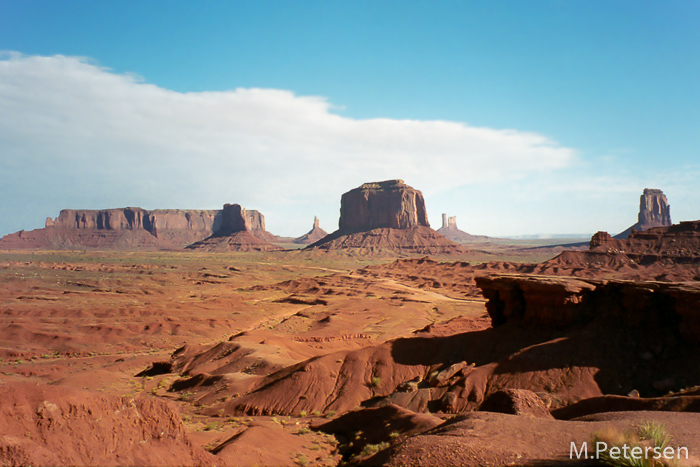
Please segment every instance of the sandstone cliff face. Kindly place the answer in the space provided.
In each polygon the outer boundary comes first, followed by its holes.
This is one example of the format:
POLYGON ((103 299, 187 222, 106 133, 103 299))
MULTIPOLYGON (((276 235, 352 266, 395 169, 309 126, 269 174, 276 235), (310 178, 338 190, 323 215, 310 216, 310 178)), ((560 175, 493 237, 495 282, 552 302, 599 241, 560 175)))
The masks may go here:
POLYGON ((384 228, 405 229, 420 226, 429 227, 424 199, 421 192, 410 187, 401 180, 391 180, 382 182, 366 183, 342 195, 341 202, 341 212, 339 224, 339 229, 346 233, 366 231, 378 228, 384 228))
POLYGON ((179 249, 220 232, 224 235, 239 231, 248 231, 252 235, 264 240, 274 240, 278 238, 266 231, 264 217, 260 212, 253 210, 247 211, 238 205, 227 205, 221 210, 178 210, 174 209, 148 210, 136 207, 99 210, 62 210, 56 219, 46 218, 46 228, 27 232, 23 231, 8 235, 0 239, 0 248, 6 249, 27 248, 47 248, 58 249, 85 248, 126 250, 145 249, 179 249))
POLYGON ((476 283, 488 300, 486 307, 495 327, 510 322, 516 322, 539 327, 559 328, 583 324, 597 318, 624 325, 657 329, 666 326, 674 326, 677 333, 692 342, 700 342, 700 316, 697 312, 700 307, 700 284, 645 281, 632 281, 526 275, 504 275, 494 274, 475 278, 476 283))
POLYGON ((251 230, 251 224, 249 216, 245 215, 248 213, 239 204, 225 204, 222 211, 222 223, 221 227, 218 231, 214 232, 214 236, 222 236, 229 235, 235 232, 251 230))
POLYGON ((148 211, 141 208, 124 208, 101 210, 74 210, 68 209, 62 210, 56 219, 46 218, 46 228, 73 229, 122 230, 144 230, 156 236, 159 230, 213 231, 219 227, 221 211, 209 210, 158 210, 148 211))
POLYGON ((670 215, 670 207, 666 197, 661 190, 645 188, 640 198, 640 207, 638 215, 638 222, 614 237, 618 239, 624 239, 628 237, 633 230, 640 231, 644 231, 656 227, 670 226, 672 223, 670 215))

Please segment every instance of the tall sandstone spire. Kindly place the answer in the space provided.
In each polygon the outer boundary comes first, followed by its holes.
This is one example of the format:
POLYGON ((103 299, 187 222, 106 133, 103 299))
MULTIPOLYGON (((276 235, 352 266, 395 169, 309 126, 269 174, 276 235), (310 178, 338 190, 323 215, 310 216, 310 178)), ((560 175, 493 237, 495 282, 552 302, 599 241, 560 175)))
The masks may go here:
POLYGON ((640 206, 638 216, 638 222, 614 237, 618 239, 624 239, 628 237, 632 230, 640 231, 644 231, 654 227, 670 226, 672 223, 670 213, 670 207, 666 197, 660 189, 653 189, 645 188, 640 198, 640 206))

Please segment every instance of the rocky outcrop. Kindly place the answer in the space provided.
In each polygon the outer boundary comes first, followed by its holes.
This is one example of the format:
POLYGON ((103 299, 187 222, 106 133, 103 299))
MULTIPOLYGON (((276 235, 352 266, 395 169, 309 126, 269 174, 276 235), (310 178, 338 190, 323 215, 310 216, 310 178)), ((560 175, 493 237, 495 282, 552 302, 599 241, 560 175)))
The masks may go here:
POLYGON ((226 251, 261 251, 282 250, 279 246, 272 244, 255 235, 256 231, 266 232, 264 228, 264 217, 257 211, 248 212, 238 204, 225 204, 222 213, 222 221, 220 229, 207 238, 187 246, 188 249, 217 252, 226 251))
POLYGON ((484 242, 489 240, 489 237, 485 236, 472 235, 457 228, 456 216, 448 217, 446 213, 442 213, 442 227, 436 231, 450 240, 459 243, 463 243, 484 242))
POLYGON ((634 231, 645 231, 651 228, 657 227, 670 226, 672 223, 670 215, 670 207, 666 197, 661 190, 645 188, 640 198, 640 207, 638 215, 638 222, 614 237, 617 239, 625 239, 634 231))
POLYGON ((68 209, 62 210, 56 220, 50 217, 46 219, 45 228, 31 231, 22 231, 0 238, 0 249, 31 249, 38 248, 61 249, 84 248, 128 250, 143 249, 179 249, 208 237, 223 230, 230 233, 244 230, 265 241, 274 241, 279 238, 266 231, 264 216, 259 212, 242 210, 244 217, 237 226, 238 219, 235 215, 226 215, 226 210, 238 205, 226 205, 223 210, 183 210, 171 209, 149 210, 133 207, 99 210, 78 210, 68 209))
POLYGON ((422 193, 405 184, 402 180, 390 180, 381 182, 367 183, 342 195, 339 225, 340 229, 307 247, 330 250, 335 249, 356 249, 366 253, 370 253, 388 250, 393 252, 427 254, 448 254, 465 252, 461 247, 433 230, 429 226, 425 205, 422 193))
POLYGON ((642 231, 632 231, 626 239, 617 239, 604 232, 598 232, 592 238, 590 244, 590 251, 610 253, 621 253, 641 261, 645 257, 674 258, 678 260, 694 261, 700 259, 700 221, 690 221, 663 227, 657 227, 642 231))
POLYGON ((327 232, 320 228, 319 221, 318 217, 314 217, 314 223, 312 229, 308 232, 300 237, 293 240, 293 243, 298 244, 302 244, 306 245, 311 244, 320 240, 328 235, 327 232))
POLYGON ((517 415, 525 415, 537 418, 553 418, 548 409, 546 402, 535 393, 526 389, 503 389, 490 394, 479 407, 479 411, 483 411, 517 415))
POLYGON ((216 458, 191 441, 182 422, 177 408, 155 397, 128 398, 85 391, 54 385, 43 385, 28 383, 5 383, 0 387, 3 397, 0 403, 0 424, 3 434, 0 438, 0 464, 4 466, 25 465, 43 466, 74 465, 189 466, 216 465, 216 458))
POLYGON ((598 318, 626 326, 659 329, 671 325, 679 335, 690 341, 700 343, 700 284, 647 281, 631 281, 528 275, 494 274, 475 278, 476 283, 488 300, 486 307, 494 327, 510 322, 545 328, 562 328, 586 323, 598 318))
POLYGON ((341 202, 341 212, 339 224, 339 229, 345 233, 366 231, 378 228, 406 229, 419 226, 429 227, 425 205, 422 193, 405 184, 402 180, 389 180, 381 182, 367 183, 342 195, 341 202))

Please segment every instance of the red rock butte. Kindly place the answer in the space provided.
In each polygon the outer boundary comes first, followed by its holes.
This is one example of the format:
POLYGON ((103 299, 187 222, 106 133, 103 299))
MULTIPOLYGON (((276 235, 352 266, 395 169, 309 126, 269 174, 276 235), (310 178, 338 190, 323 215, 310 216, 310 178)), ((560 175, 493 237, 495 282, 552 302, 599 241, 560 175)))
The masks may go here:
POLYGON ((638 222, 619 234, 615 235, 615 239, 625 239, 630 235, 632 231, 644 231, 651 228, 668 226, 672 225, 670 213, 670 207, 666 197, 661 190, 645 188, 640 198, 640 206, 638 216, 638 222))
POLYGON ((210 251, 262 251, 281 250, 282 248, 267 241, 255 235, 254 231, 261 231, 273 236, 265 231, 264 218, 258 211, 247 211, 238 204, 225 204, 222 213, 221 228, 207 238, 187 246, 187 249, 210 251))
POLYGON ((366 252, 389 250, 405 253, 434 254, 448 254, 465 252, 461 247, 430 228, 423 196, 421 192, 407 185, 401 180, 389 180, 380 182, 366 183, 342 195, 340 212, 339 229, 308 247, 331 250, 336 249, 360 249, 366 252))

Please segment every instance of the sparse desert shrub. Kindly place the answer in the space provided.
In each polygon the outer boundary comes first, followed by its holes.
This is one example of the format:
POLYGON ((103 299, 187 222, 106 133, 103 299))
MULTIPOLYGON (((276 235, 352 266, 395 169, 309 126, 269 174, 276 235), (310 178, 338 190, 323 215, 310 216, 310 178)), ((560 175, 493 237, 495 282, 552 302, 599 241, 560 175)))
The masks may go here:
POLYGON ((299 415, 301 416, 299 417, 305 417, 307 416, 307 412, 306 410, 302 410, 299 415))
POLYGON ((299 454, 294 460, 295 463, 301 467, 305 467, 307 466, 309 462, 307 458, 303 454, 299 454))
POLYGON ((370 381, 369 387, 377 387, 381 385, 381 378, 377 376, 373 376, 370 381))
POLYGON ((605 443, 607 449, 600 451, 600 461, 608 465, 616 467, 659 467, 673 465, 670 460, 661 455, 669 447, 671 439, 662 425, 654 422, 646 422, 635 431, 623 432, 613 429, 593 434, 593 445, 597 447, 597 443, 605 443), (629 453, 623 456, 624 452, 629 453))
POLYGON ((326 419, 327 418, 331 418, 335 416, 336 414, 337 413, 333 410, 330 411, 325 414, 326 419))
POLYGON ((216 422, 209 422, 204 426, 203 430, 206 431, 211 431, 215 430, 219 428, 219 424, 216 422))
POLYGON ((193 394, 194 393, 188 392, 183 392, 178 395, 178 399, 181 401, 188 401, 189 399, 193 394))
POLYGON ((390 444, 387 442, 381 442, 383 443, 365 445, 361 453, 360 452, 360 457, 364 457, 373 455, 382 450, 387 448, 390 444))

